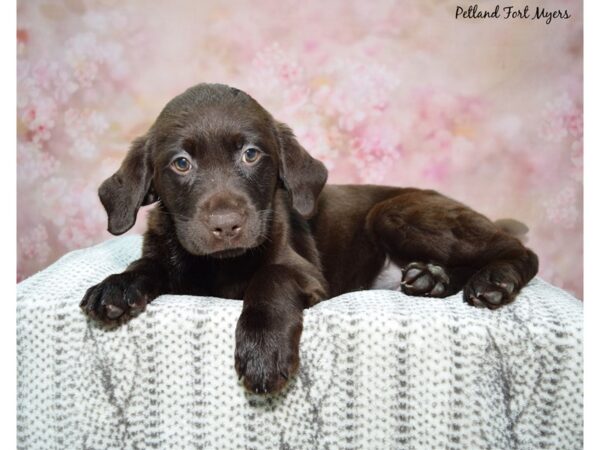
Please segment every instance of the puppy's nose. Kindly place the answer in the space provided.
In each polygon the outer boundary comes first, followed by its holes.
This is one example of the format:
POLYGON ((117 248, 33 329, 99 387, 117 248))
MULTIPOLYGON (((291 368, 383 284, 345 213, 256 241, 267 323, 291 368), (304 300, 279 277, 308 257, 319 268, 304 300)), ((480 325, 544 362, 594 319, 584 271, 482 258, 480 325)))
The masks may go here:
POLYGON ((220 239, 237 237, 241 232, 246 219, 243 216, 237 212, 228 212, 222 213, 211 214, 209 220, 209 229, 216 238, 220 239))

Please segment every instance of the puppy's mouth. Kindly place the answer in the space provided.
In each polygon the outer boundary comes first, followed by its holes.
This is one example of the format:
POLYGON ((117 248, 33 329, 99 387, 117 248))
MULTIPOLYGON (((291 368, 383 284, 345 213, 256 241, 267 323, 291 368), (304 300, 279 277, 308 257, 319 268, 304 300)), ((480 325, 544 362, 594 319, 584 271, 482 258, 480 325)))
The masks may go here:
POLYGON ((234 257, 240 256, 246 252, 248 248, 231 248, 233 249, 229 249, 213 252, 214 253, 209 253, 207 256, 213 257, 219 259, 233 258, 234 257))
POLYGON ((249 250, 261 245, 262 240, 255 236, 244 236, 240 239, 216 240, 210 236, 194 233, 187 233, 183 230, 178 229, 177 232, 178 239, 183 248, 192 255, 205 256, 219 259, 234 258, 242 255, 249 250))

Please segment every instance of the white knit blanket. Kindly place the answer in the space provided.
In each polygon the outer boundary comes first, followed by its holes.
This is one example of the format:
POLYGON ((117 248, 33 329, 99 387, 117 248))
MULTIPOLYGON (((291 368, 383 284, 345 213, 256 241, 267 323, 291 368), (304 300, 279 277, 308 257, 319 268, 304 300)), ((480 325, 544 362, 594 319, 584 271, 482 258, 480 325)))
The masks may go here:
POLYGON ((582 447, 582 339, 583 309, 580 300, 536 278, 513 303, 494 312, 465 305, 459 295, 444 299, 417 298, 384 290, 349 293, 305 310, 300 372, 283 394, 275 397, 262 397, 245 392, 234 371, 234 329, 241 310, 241 301, 185 296, 163 296, 155 300, 142 315, 117 330, 108 330, 88 320, 77 307, 86 289, 108 275, 121 271, 142 252, 140 236, 116 238, 100 245, 68 254, 49 268, 18 284, 18 446, 22 449, 242 449, 480 449, 574 449, 582 447))

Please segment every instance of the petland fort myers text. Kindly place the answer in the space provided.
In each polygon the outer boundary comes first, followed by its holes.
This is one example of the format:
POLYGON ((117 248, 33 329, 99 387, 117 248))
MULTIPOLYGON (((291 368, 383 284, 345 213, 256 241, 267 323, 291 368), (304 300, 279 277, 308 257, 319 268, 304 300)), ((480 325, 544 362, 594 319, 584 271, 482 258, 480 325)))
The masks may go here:
POLYGON ((543 21, 549 25, 555 20, 566 20, 572 17, 567 9, 549 9, 538 6, 534 8, 527 5, 523 7, 507 6, 495 5, 495 7, 486 9, 481 7, 477 4, 466 6, 456 6, 455 19, 511 19, 538 20, 543 21))

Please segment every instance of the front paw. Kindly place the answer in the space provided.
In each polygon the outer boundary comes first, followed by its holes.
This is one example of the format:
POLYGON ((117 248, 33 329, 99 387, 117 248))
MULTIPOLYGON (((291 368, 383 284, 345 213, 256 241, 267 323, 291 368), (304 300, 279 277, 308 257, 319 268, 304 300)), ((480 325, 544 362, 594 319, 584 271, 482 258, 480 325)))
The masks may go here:
POLYGON ((100 283, 88 289, 79 305, 85 314, 94 319, 107 324, 114 324, 121 323, 129 319, 138 315, 145 310, 146 306, 152 299, 145 285, 145 280, 140 276, 134 273, 123 272, 125 273, 112 275, 108 277, 100 283))
POLYGON ((245 310, 240 317, 236 330, 235 368, 238 375, 243 381, 245 388, 251 392, 262 394, 273 393, 280 391, 284 388, 289 378, 295 374, 299 365, 299 342, 302 329, 302 320, 285 318, 283 322, 289 322, 282 325, 282 318, 268 318, 268 314, 260 311, 245 310))
POLYGON ((437 265, 418 262, 412 262, 402 269, 403 277, 401 287, 402 292, 408 295, 417 296, 444 297, 448 295, 449 282, 449 278, 443 267, 437 265))

